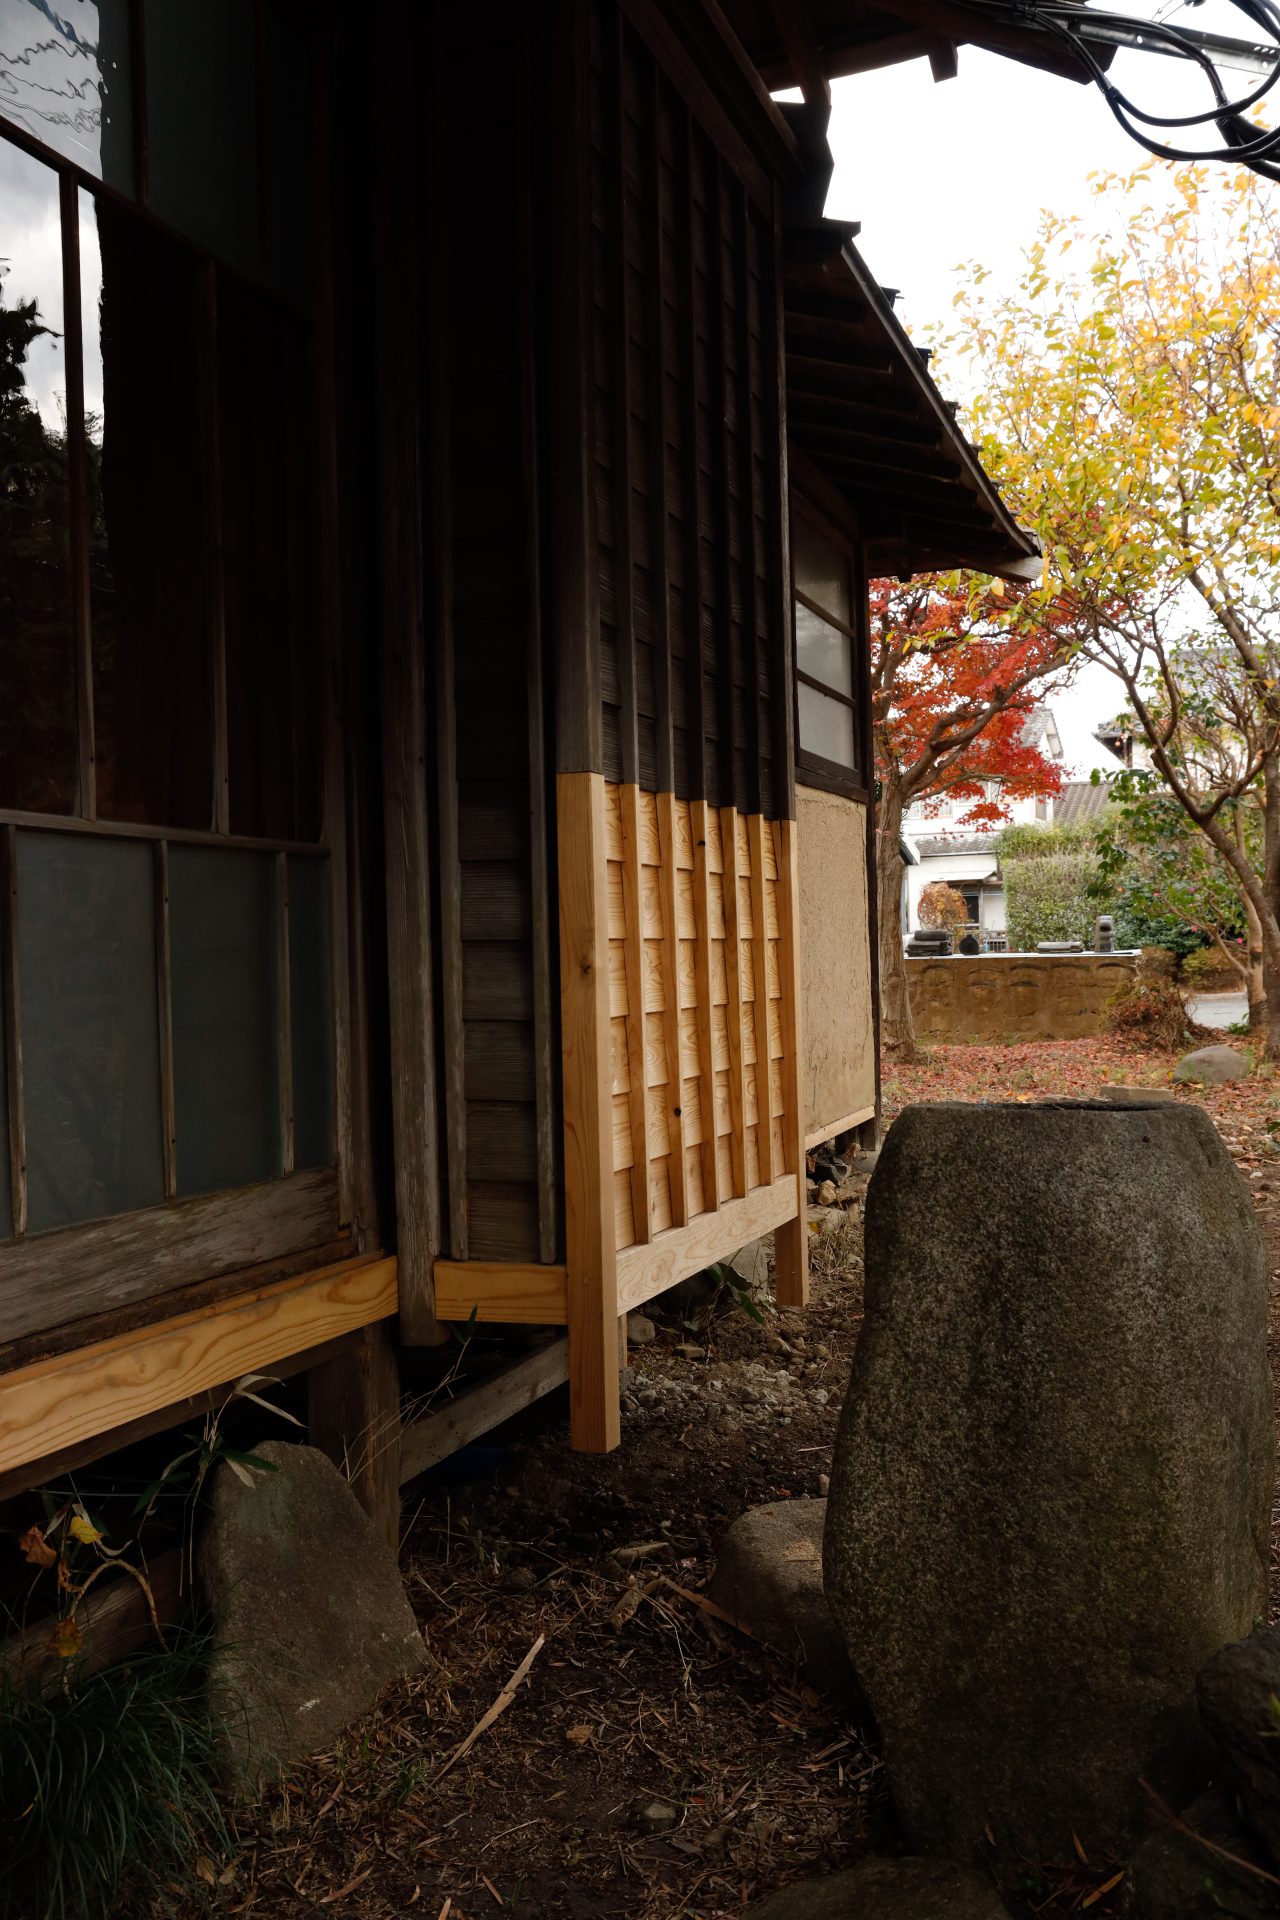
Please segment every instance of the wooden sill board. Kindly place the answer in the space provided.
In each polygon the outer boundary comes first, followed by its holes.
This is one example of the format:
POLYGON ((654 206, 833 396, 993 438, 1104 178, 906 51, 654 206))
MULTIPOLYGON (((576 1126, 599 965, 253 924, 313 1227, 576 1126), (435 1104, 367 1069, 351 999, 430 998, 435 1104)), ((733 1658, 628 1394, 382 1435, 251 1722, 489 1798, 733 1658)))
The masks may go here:
POLYGON ((815 1131, 806 1134, 804 1144, 807 1153, 846 1132, 875 1118, 876 1110, 874 1104, 858 1109, 833 1123, 825 1124, 815 1131))
POLYGON ((360 1258, 229 1297, 203 1309, 36 1362, 0 1376, 0 1473, 32 1462, 253 1371, 267 1370, 278 1360, 394 1314, 397 1309, 397 1264, 394 1257, 360 1258))
MULTIPOLYGON (((618 1250, 616 1315, 637 1307, 715 1260, 729 1257, 750 1241, 799 1216, 799 1189, 796 1174, 789 1174, 722 1205, 718 1210, 696 1215, 687 1225, 658 1232, 650 1242, 618 1250)), ((436 1312, 442 1320, 465 1323, 474 1311, 479 1322, 563 1325, 567 1320, 567 1282, 565 1266, 490 1262, 436 1261, 434 1269, 436 1312)))

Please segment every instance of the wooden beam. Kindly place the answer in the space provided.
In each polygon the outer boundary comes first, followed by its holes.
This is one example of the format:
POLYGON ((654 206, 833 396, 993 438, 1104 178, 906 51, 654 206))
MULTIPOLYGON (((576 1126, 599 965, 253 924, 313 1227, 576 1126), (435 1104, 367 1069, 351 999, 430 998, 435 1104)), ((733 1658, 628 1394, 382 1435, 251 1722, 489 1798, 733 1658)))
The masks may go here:
MULTIPOLYGON (((162 1294, 289 1256, 329 1248, 339 1236, 337 1176, 332 1168, 322 1168, 221 1193, 200 1196, 13 1243, 0 1250, 0 1341, 15 1341, 88 1316, 121 1309, 162 1294)), ((8 1061, 10 1089, 13 1084, 13 1055, 8 1061)))
POLYGON ((780 930, 779 965, 782 993, 785 1165, 795 1184, 795 1212, 778 1230, 775 1239, 775 1296, 780 1306, 803 1307, 808 1301, 808 1245, 804 1145, 803 1028, 799 949, 798 847, 796 821, 783 819, 779 824, 778 897, 780 930))
POLYGON ((407 1424, 402 1431, 400 1477, 402 1486, 468 1444, 480 1438, 569 1380, 569 1345, 563 1337, 509 1364, 440 1407, 407 1424))
POLYGON ((404 180, 401 143, 392 114, 380 160, 384 187, 378 254, 382 269, 378 291, 378 394, 382 624, 382 757, 386 863, 387 961, 397 1242, 401 1275, 401 1335, 408 1344, 439 1344, 446 1336, 434 1312, 430 1274, 441 1243, 435 1053, 434 960, 431 903, 433 884, 427 802, 428 758, 418 371, 419 355, 415 226, 402 217, 393 184, 404 180))
MULTIPOLYGON (((714 1261, 728 1258, 751 1241, 772 1230, 784 1234, 795 1221, 798 1189, 795 1179, 788 1172, 767 1187, 758 1187, 742 1198, 726 1201, 716 1212, 700 1214, 683 1228, 667 1230, 654 1236, 648 1247, 623 1249, 617 1256, 619 1312, 631 1311, 714 1261)), ((799 1221, 800 1233, 806 1231, 806 1222, 799 1221)))
POLYGON ((756 1046, 755 1080, 756 1090, 758 1172, 760 1184, 772 1185, 774 1175, 772 1112, 772 1064, 769 1045, 766 898, 766 882, 764 868, 764 822, 758 813, 748 817, 747 828, 751 872, 753 1006, 756 1046))
POLYGON ((398 1556, 401 1427, 399 1371, 388 1322, 382 1321, 362 1328, 360 1338, 340 1355, 321 1364, 308 1374, 308 1424, 310 1440, 340 1468, 393 1556, 398 1556))
POLYGON ((647 1107, 647 1072, 643 921, 639 819, 639 792, 635 785, 623 784, 618 790, 621 827, 624 928, 623 953, 628 1006, 625 1021, 627 1045, 630 1125, 632 1149, 630 1175, 634 1235, 637 1242, 647 1242, 651 1232, 650 1156, 647 1107))
POLYGON ((713 1045, 710 952, 710 921, 707 846, 708 804, 703 798, 690 801, 691 836, 693 844, 693 902, 695 927, 694 958, 700 1093, 703 1207, 712 1211, 718 1206, 719 1188, 716 1143, 714 1051, 713 1045))
POLYGON ((875 1117, 876 1109, 874 1105, 858 1109, 805 1135, 804 1146, 806 1153, 875 1117))
MULTIPOLYGON (((188 1427, 223 1406, 231 1394, 236 1381, 227 1380, 159 1408, 104 1433, 95 1433, 0 1474, 0 1503, 32 1488, 39 1488, 169 1429, 188 1427)), ((278 1381, 290 1379, 341 1355, 361 1335, 357 1330, 271 1362, 271 1378, 278 1381)))
POLYGON ((679 1227, 689 1218, 689 1198, 684 1136, 682 1051, 680 1013, 677 840, 675 828, 675 801, 673 793, 663 790, 656 798, 659 841, 659 882, 662 919, 663 1037, 667 1067, 666 1118, 669 1145, 668 1172, 672 1223, 679 1227))
POLYGON ((558 1325, 567 1323, 567 1268, 562 1264, 441 1260, 436 1263, 434 1276, 438 1312, 445 1321, 466 1323, 473 1314, 480 1323, 558 1325))
MULTIPOLYGON (((136 1579, 123 1573, 96 1586, 75 1609, 75 1621, 83 1637, 74 1663, 77 1681, 149 1644, 157 1644, 147 1593, 136 1579)), ((52 1647, 54 1620, 47 1616, 0 1644, 0 1676, 10 1675, 26 1689, 50 1687, 66 1679, 67 1660, 52 1647)), ((181 1548, 174 1548, 146 1562, 149 1595, 162 1630, 179 1623, 191 1600, 184 1581, 185 1554, 181 1548)))
POLYGON ((590 773, 559 773, 557 783, 562 1079, 568 1325, 570 1341, 570 1433, 576 1451, 609 1452, 620 1439, 617 1332, 618 1304, 613 1179, 608 966, 605 801, 603 775, 590 773))
POLYGON ((48 1455, 87 1437, 104 1433, 248 1371, 263 1371, 281 1357, 388 1317, 397 1311, 397 1262, 388 1257, 355 1261, 303 1275, 225 1301, 0 1375, 0 1473, 48 1455))
POLYGON ((831 91, 820 48, 805 0, 770 0, 770 8, 783 43, 791 73, 807 104, 831 104, 831 91))
POLYGON ((737 815, 732 805, 720 808, 720 831, 722 854, 722 885, 725 935, 726 1019, 728 1050, 728 1087, 730 1122, 730 1156, 734 1194, 741 1196, 746 1194, 744 1060, 742 990, 742 948, 739 911, 737 815))

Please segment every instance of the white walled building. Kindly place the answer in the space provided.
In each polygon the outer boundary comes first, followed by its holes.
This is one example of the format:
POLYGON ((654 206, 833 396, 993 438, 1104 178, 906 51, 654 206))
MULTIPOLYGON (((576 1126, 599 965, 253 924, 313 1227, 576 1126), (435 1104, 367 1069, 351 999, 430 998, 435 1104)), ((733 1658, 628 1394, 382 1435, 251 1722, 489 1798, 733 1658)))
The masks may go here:
MULTIPOLYGON (((903 818, 903 836, 916 858, 905 870, 906 910, 909 932, 919 927, 919 899, 926 886, 942 880, 964 896, 969 906, 969 917, 983 938, 1003 936, 1006 926, 1005 896, 995 845, 1002 826, 1014 823, 1050 824, 1064 817, 1064 809, 1077 817, 1084 809, 1070 785, 1056 797, 1024 798, 1010 803, 1008 819, 985 831, 955 824, 976 804, 972 797, 913 803, 903 818)), ((1065 752, 1051 709, 1043 705, 1030 716, 1024 735, 1029 744, 1038 744, 1047 757, 1061 764, 1065 752)), ((1000 783, 988 782, 988 798, 996 798, 1000 783)), ((1089 789, 1104 803, 1106 789, 1089 789)))

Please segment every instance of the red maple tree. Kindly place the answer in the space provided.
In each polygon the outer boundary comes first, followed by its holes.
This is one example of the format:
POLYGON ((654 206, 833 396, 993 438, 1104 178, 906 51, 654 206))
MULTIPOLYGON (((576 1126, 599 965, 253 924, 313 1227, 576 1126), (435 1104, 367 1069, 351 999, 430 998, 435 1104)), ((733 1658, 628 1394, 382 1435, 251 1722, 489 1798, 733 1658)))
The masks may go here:
POLYGON ((900 927, 903 864, 899 845, 903 815, 912 802, 971 801, 957 823, 981 831, 1008 820, 1013 800, 1057 793, 1063 780, 1060 769, 1028 734, 1027 724, 1051 676, 1061 684, 1071 671, 1076 640, 1068 609, 1035 589, 974 576, 919 576, 906 581, 878 580, 871 582, 872 720, 878 785, 877 861, 882 1037, 886 1049, 908 1059, 915 1048, 900 927))

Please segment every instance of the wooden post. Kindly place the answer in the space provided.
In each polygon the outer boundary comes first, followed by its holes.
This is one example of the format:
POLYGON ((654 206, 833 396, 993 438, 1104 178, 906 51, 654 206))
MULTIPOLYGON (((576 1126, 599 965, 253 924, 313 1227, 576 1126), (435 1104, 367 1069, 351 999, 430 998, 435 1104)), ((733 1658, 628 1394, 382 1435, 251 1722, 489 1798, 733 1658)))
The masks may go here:
POLYGON ((617 1277, 614 1224, 604 779, 599 773, 562 773, 557 776, 557 794, 564 1162, 571 1444, 578 1451, 606 1452, 620 1439, 617 1277))
POLYGON ((808 1234, 804 1136, 804 1094, 803 1033, 798 946, 799 928, 798 871, 796 822, 790 818, 779 822, 778 898, 779 910, 779 967, 782 991, 783 1069, 784 1111, 783 1119, 785 1170, 796 1174, 796 1215, 775 1230, 775 1298, 780 1306, 804 1307, 808 1299, 808 1234))
POLYGON ((311 1441, 345 1473, 356 1495, 394 1556, 399 1552, 400 1420, 399 1374, 388 1322, 382 1321, 364 1328, 360 1339, 347 1350, 312 1370, 308 1376, 308 1417, 311 1441))

